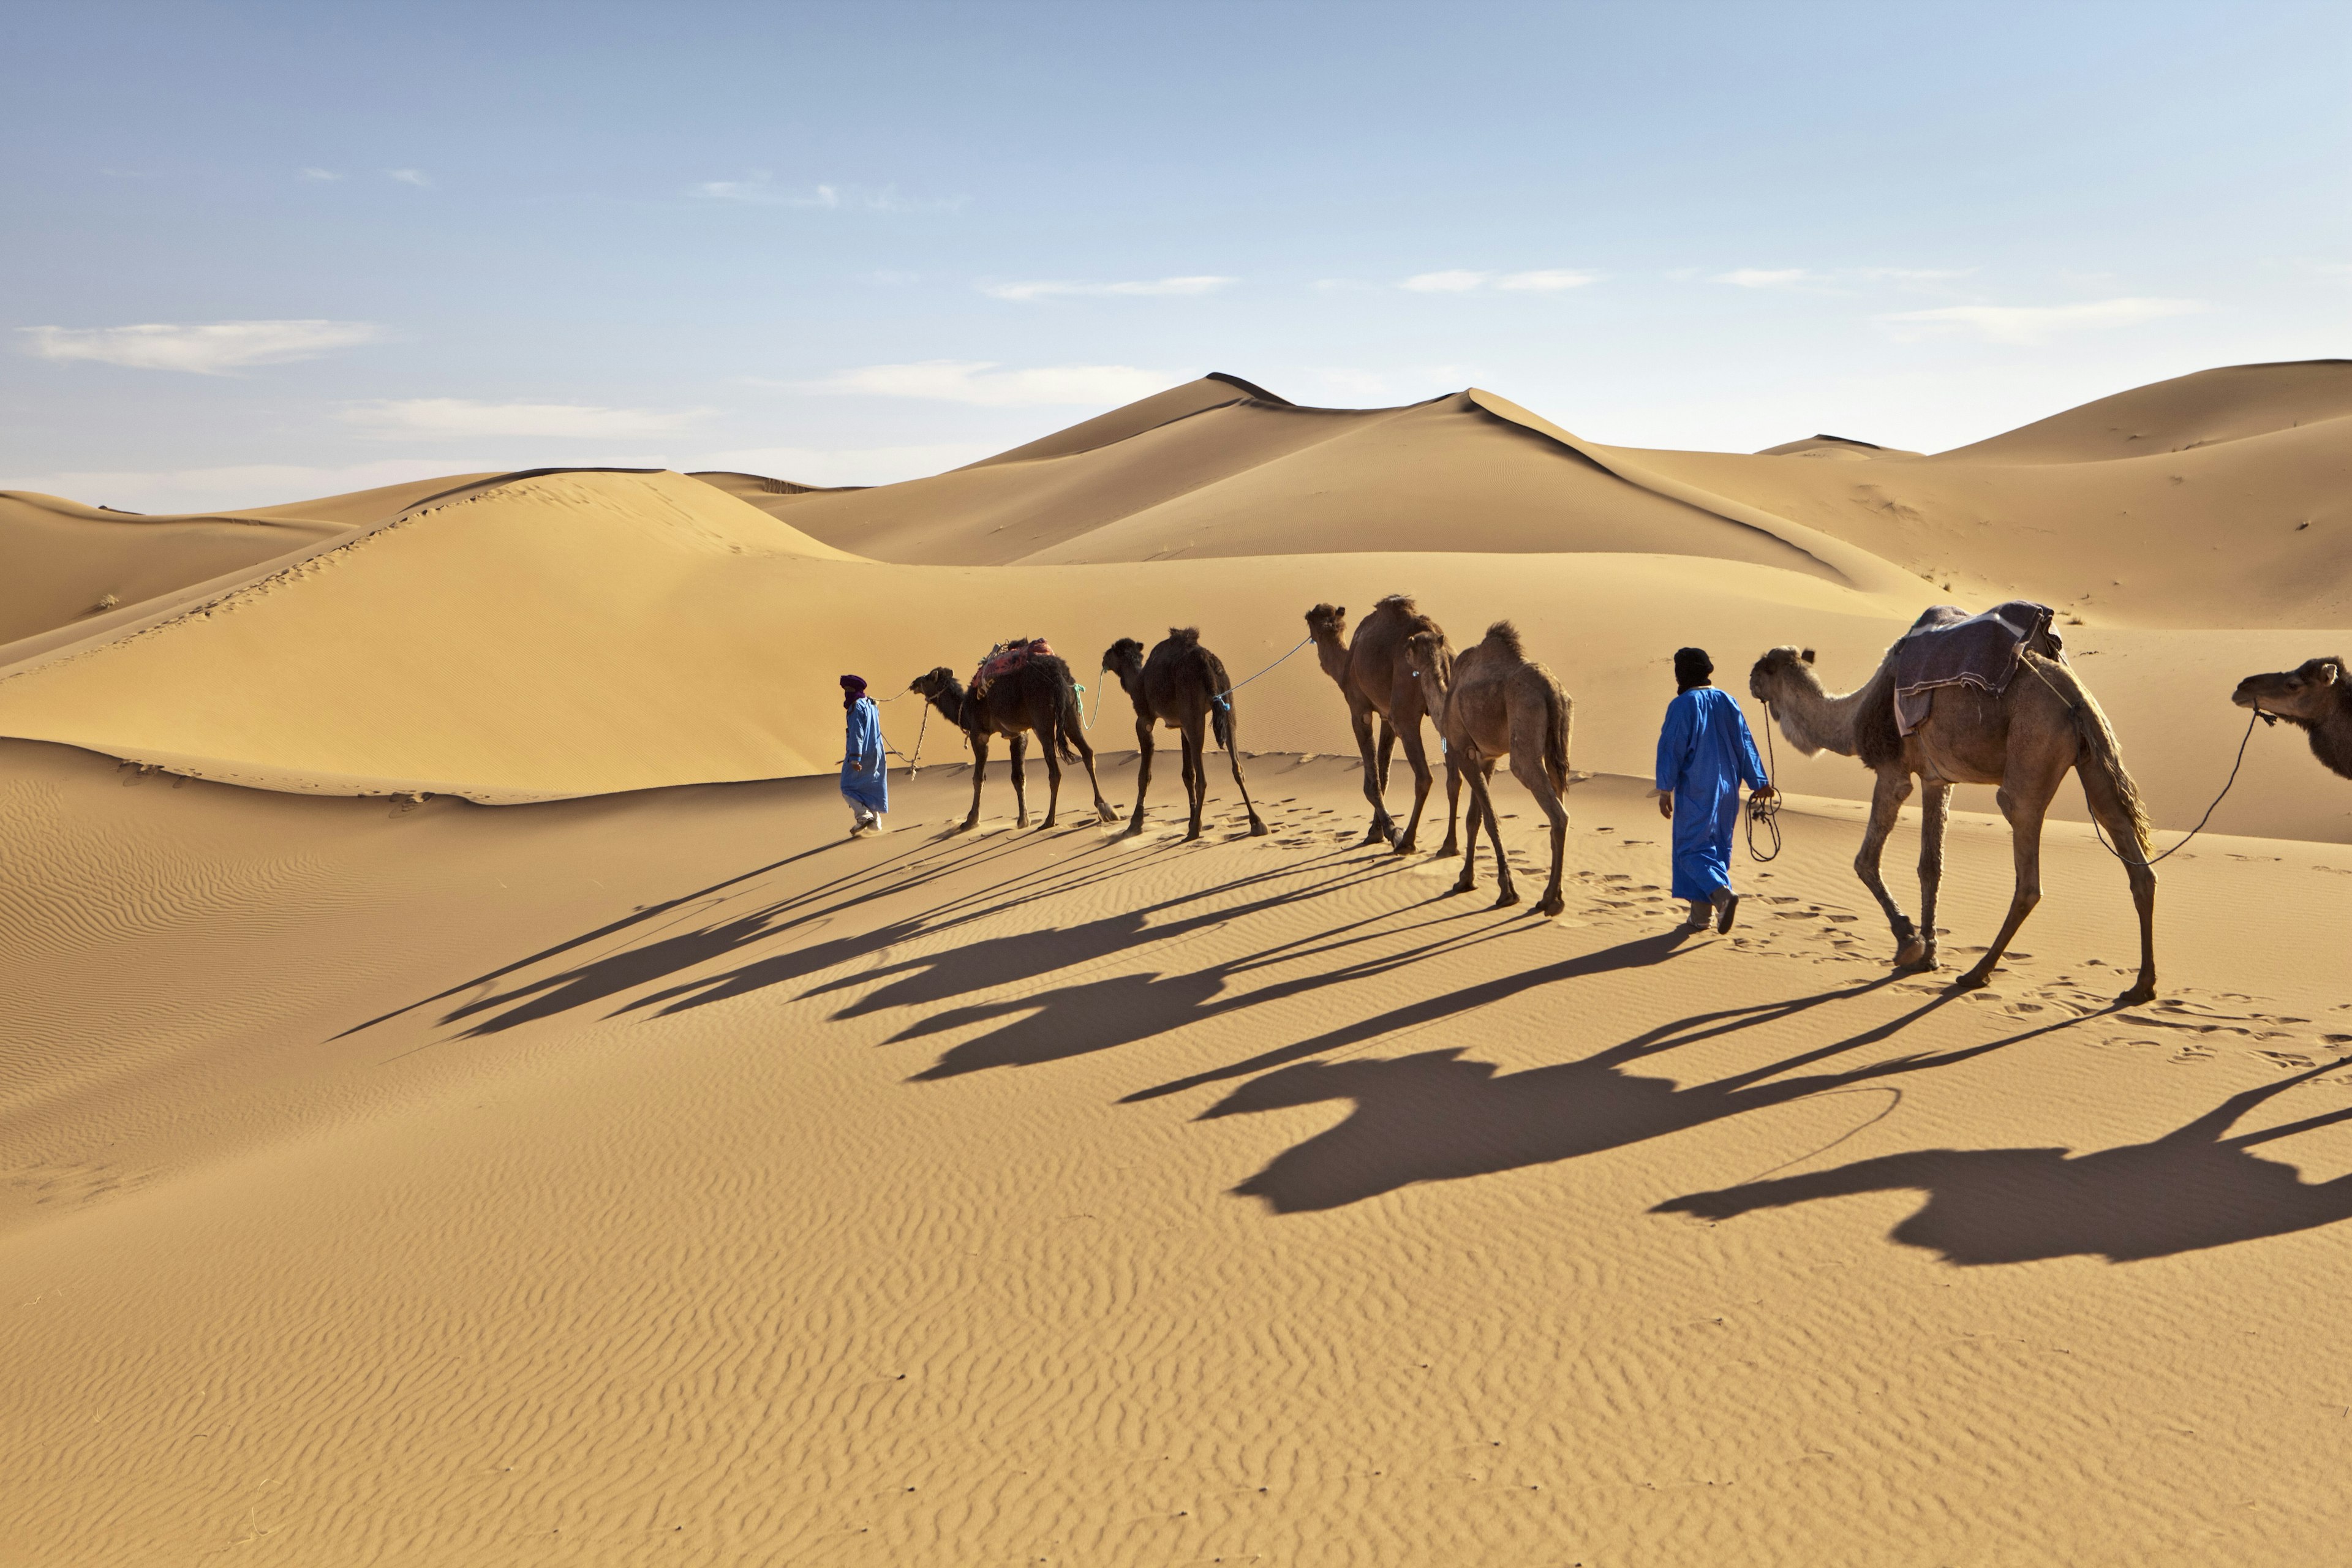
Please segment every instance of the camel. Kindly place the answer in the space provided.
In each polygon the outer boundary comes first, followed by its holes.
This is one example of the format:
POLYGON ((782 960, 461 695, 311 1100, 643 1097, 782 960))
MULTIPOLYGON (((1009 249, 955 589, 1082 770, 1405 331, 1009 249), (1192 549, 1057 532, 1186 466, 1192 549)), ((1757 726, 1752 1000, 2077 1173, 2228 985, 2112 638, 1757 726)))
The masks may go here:
MULTIPOLYGON (((1402 666, 1400 657, 1405 639, 1418 631, 1433 634, 1444 647, 1444 634, 1430 617, 1419 612, 1410 595, 1393 595, 1381 600, 1345 645, 1346 609, 1320 603, 1305 615, 1322 669, 1342 690, 1363 764, 1363 789, 1374 813, 1363 843, 1391 842, 1399 855, 1412 853, 1433 776, 1421 739, 1422 719, 1433 713, 1436 700, 1402 666), (1412 813, 1401 839, 1383 802, 1392 745, 1400 735, 1416 783, 1412 813), (1377 748, 1372 727, 1379 721, 1377 748)), ((1447 777, 1448 827, 1439 858, 1456 854, 1460 780, 1450 765, 1447 777)))
POLYGON ((1036 733, 1050 778, 1049 803, 1040 831, 1055 826, 1063 761, 1084 761, 1100 822, 1117 821, 1117 812, 1104 800, 1096 778, 1093 752, 1085 735, 1076 689, 1066 662, 1055 655, 1032 655, 1026 663, 989 681, 982 695, 974 699, 948 667, 940 667, 916 679, 908 687, 963 731, 975 757, 971 812, 955 832, 969 832, 977 826, 991 737, 1001 734, 1009 740, 1011 776, 1017 806, 1017 827, 1026 828, 1024 760, 1028 732, 1036 733))
POLYGON ((2312 752, 2326 766, 2341 776, 2352 779, 2352 674, 2342 657, 2313 658, 2294 670, 2249 676, 2237 686, 2231 701, 2272 718, 2283 720, 2307 731, 2312 752))
POLYGON ((2024 667, 1999 698, 1965 685, 1937 689, 1930 716, 1908 737, 1900 736, 1894 710, 1895 649, 1863 688, 1842 696, 1826 692, 1813 669, 1814 651, 1781 646, 1767 652, 1752 668, 1748 689, 1777 719, 1781 731, 1807 756, 1824 750, 1858 757, 1876 776, 1867 828, 1853 868, 1888 918, 1898 946, 1896 968, 1937 969, 1936 906, 1951 787, 1956 783, 1991 784, 2011 829, 2016 883, 2007 917, 1984 956, 1955 983, 1962 991, 1985 985, 2019 928, 2040 900, 2039 851, 2043 816, 2068 770, 2076 772, 2093 817, 2109 835, 2125 864, 2139 924, 2141 954, 2137 979, 2116 1004, 2145 1004, 2156 994, 2153 925, 2156 877, 2147 859, 2151 847, 2144 805, 2123 763, 2115 734, 2095 699, 2044 637, 2038 634, 2021 655, 2024 667), (1916 929, 1888 892, 1880 875, 1880 856, 1916 774, 1926 786, 1919 870, 1923 909, 1916 929))
POLYGON ((1187 841, 1200 839, 1206 793, 1204 728, 1226 750, 1235 784, 1242 795, 1252 837, 1267 836, 1268 829, 1250 802, 1235 742, 1235 721, 1231 703, 1232 682, 1218 656, 1200 644, 1197 628, 1171 628, 1168 637, 1152 649, 1147 660, 1139 640, 1121 637, 1103 656, 1102 668, 1114 674, 1133 703, 1139 752, 1138 792, 1127 833, 1134 837, 1143 831, 1154 748, 1154 722, 1181 732, 1182 777, 1191 810, 1187 841))
POLYGON ((1552 855, 1550 879, 1538 909, 1548 918, 1563 912, 1562 875, 1568 816, 1562 797, 1569 785, 1568 758, 1572 720, 1572 702, 1546 667, 1525 658, 1518 631, 1509 620, 1490 625, 1483 641, 1455 658, 1445 649, 1442 633, 1417 631, 1405 642, 1402 662, 1441 700, 1437 728, 1446 748, 1450 774, 1466 775, 1473 794, 1462 873, 1449 893, 1463 893, 1475 888, 1478 826, 1484 817, 1497 863, 1498 909, 1518 903, 1489 789, 1496 761, 1507 752, 1511 771, 1540 805, 1550 823, 1552 855))

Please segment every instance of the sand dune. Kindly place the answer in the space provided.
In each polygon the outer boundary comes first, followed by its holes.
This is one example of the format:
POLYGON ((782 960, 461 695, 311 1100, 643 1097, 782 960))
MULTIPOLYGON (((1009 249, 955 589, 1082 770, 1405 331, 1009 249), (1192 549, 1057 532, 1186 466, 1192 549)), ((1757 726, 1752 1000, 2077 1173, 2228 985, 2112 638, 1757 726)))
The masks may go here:
MULTIPOLYGON (((1774 746, 1788 837, 1727 936, 1677 934, 1647 772, 1677 644, 1712 646, 1729 688, 1765 647, 1810 644, 1832 687, 1854 685, 1925 605, 2047 599, 2169 843, 2211 800, 2250 722, 2228 700, 2237 678, 2352 645, 2352 381, 2328 362, 2216 370, 2111 398, 1933 457, 1823 434, 1750 455, 1612 447, 1478 388, 1391 410, 1303 409, 1235 377, 1209 376, 949 474, 859 490, 741 474, 580 469, 462 475, 286 507, 141 519, 44 496, 0 496, 0 1188, 2 1564, 172 1563, 2305 1563, 2329 1560, 2346 1361, 2331 1312, 2352 1205, 2351 793, 2289 731, 2258 731, 2212 831, 2161 867, 2158 1005, 2111 1008, 2137 951, 2123 876, 2065 787, 2043 841, 2042 901, 1989 990, 1890 973, 1887 925, 1851 872, 1867 774, 1774 746), (1407 590, 1465 645, 1507 616, 1576 697, 1567 914, 1544 921, 1446 890, 1459 863, 1363 847, 1363 789, 1340 700, 1307 652, 1302 611, 1407 590), (1216 758, 1208 837, 1183 844, 1171 757, 1139 839, 1072 813, 1054 833, 1014 834, 1001 763, 970 837, 961 748, 908 697, 887 700, 894 831, 852 842, 833 782, 843 668, 891 693, 1009 635, 1049 635, 1084 679, 1104 790, 1124 809, 1136 788, 1132 710, 1091 668, 1107 644, 1194 624, 1245 687, 1234 707, 1267 837, 1248 838, 1216 758)), ((1988 790, 1962 789, 1944 876, 1947 961, 1981 952, 2010 899, 2012 847, 1988 790)), ((1496 795, 1523 881, 1549 859, 1523 793, 1496 795)))

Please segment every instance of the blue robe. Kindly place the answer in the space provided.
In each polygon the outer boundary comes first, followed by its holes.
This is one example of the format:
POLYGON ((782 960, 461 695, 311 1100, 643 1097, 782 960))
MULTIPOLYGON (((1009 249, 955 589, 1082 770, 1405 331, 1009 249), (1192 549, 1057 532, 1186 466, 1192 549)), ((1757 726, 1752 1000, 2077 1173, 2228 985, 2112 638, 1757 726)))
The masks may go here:
POLYGON ((871 698, 861 698, 847 710, 846 741, 841 773, 841 793, 854 805, 879 815, 889 809, 884 744, 877 707, 871 698), (862 764, 863 771, 853 771, 852 763, 862 764))
POLYGON ((1673 897, 1705 902, 1718 891, 1728 891, 1731 846, 1740 807, 1739 784, 1759 789, 1769 782, 1738 701, 1718 688, 1700 686, 1680 693, 1669 705, 1658 746, 1654 780, 1657 789, 1673 794, 1673 897))

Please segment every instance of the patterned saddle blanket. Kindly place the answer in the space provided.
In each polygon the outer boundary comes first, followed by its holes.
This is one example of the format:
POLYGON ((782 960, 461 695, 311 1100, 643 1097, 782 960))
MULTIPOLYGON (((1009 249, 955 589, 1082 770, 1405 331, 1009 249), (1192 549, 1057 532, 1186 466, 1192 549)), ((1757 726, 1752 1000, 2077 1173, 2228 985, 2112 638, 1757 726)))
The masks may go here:
POLYGON ((2008 602, 1973 616, 1952 605, 1935 605, 1923 614, 1897 645, 1894 702, 1899 733, 1908 737, 1929 717, 1936 688, 1966 684, 1998 697, 2021 667, 2021 653, 2037 636, 2045 637, 2053 653, 2063 653, 2051 607, 2021 599, 2008 602))
POLYGON ((1052 656, 1054 651, 1045 637, 1011 639, 994 646, 977 668, 969 688, 973 696, 982 695, 992 681, 1024 667, 1034 658, 1052 656))

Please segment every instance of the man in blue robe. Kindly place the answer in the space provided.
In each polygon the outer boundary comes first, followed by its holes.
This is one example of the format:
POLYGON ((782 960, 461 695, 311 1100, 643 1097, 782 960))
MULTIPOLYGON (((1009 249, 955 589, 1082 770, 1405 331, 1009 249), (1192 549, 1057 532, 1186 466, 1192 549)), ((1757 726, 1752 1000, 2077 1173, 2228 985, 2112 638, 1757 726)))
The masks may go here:
POLYGON ((856 675, 840 676, 846 718, 846 740, 839 786, 853 813, 852 838, 880 832, 880 815, 888 809, 886 754, 877 706, 866 693, 866 682, 856 675))
POLYGON ((1689 928, 1702 931, 1712 918, 1720 932, 1731 930, 1738 900, 1729 882, 1730 852, 1740 807, 1738 785, 1745 783, 1759 799, 1774 795, 1737 700, 1711 684, 1712 661, 1703 649, 1685 647, 1674 655, 1678 694, 1668 706, 1657 750, 1655 781, 1661 813, 1672 822, 1673 860, 1672 896, 1690 901, 1689 928))

